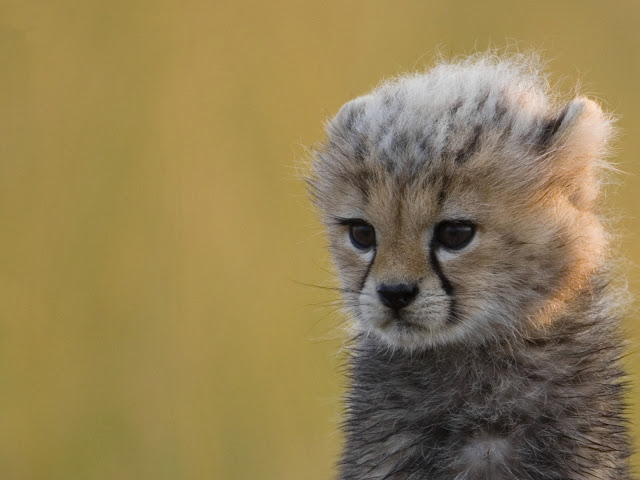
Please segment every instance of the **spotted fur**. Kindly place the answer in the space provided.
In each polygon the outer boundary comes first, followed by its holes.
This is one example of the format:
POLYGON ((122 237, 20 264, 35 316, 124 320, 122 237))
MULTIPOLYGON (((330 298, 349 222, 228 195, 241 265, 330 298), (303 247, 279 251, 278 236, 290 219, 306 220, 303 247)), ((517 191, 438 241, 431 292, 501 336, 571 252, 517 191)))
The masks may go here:
POLYGON ((520 56, 505 58, 485 54, 457 62, 441 63, 427 73, 401 76, 346 104, 328 124, 328 140, 315 153, 309 185, 326 227, 347 308, 357 334, 350 348, 352 385, 347 396, 346 447, 340 466, 340 479, 629 479, 629 441, 623 413, 624 375, 619 363, 620 352, 618 291, 610 286, 608 239, 598 209, 598 194, 613 122, 595 102, 581 96, 564 103, 550 88, 535 58, 520 56), (447 221, 470 221, 477 229, 469 244, 458 250, 445 248, 434 233, 437 225, 447 221), (384 306, 379 293, 380 285, 415 285, 419 291, 414 301, 400 310, 384 306), (350 221, 363 221, 375 228, 376 242, 370 249, 358 248, 350 238, 350 221))

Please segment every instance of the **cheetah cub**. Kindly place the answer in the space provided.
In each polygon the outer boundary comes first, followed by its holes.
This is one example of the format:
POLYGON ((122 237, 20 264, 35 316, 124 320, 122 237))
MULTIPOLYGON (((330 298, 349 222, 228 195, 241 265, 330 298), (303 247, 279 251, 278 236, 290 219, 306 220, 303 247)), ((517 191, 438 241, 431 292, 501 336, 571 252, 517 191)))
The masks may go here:
POLYGON ((581 96, 562 104, 532 58, 483 56, 437 65, 427 73, 404 76, 381 85, 369 94, 348 102, 327 125, 328 139, 314 154, 310 184, 312 197, 326 225, 346 307, 357 335, 349 346, 351 385, 346 398, 345 449, 339 467, 339 479, 536 479, 631 479, 629 468, 630 443, 623 413, 624 373, 620 365, 619 294, 610 284, 608 239, 598 208, 598 194, 613 122, 595 102, 581 96))

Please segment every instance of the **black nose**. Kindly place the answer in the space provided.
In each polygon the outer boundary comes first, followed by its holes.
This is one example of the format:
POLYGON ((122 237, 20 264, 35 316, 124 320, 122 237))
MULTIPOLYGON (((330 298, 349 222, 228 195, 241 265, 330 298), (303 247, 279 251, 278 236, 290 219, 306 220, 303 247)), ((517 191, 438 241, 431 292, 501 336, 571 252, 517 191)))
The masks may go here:
POLYGON ((394 284, 390 285, 384 284, 380 284, 377 290, 377 292, 381 301, 384 305, 393 309, 398 310, 407 306, 412 302, 418 293, 419 290, 417 284, 408 284, 404 283, 402 284, 394 284))

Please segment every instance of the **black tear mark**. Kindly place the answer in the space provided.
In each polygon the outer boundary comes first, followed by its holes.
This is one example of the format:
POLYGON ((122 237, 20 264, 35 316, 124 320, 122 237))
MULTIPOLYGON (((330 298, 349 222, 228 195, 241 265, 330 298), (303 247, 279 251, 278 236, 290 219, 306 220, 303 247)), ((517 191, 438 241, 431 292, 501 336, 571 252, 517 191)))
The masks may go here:
POLYGON ((543 122, 536 144, 540 149, 545 149, 550 143, 554 136, 557 132, 568 112, 568 107, 565 107, 562 111, 557 117, 553 118, 547 119, 543 122))
POLYGON ((447 321, 450 323, 456 323, 460 320, 457 301, 453 294, 454 290, 453 286, 442 270, 436 255, 436 249, 438 246, 434 236, 430 242, 429 253, 430 262, 433 269, 439 278, 441 283, 441 287, 449 297, 450 301, 449 306, 449 313, 447 321))
POLYGON ((439 278, 443 289, 447 295, 453 295, 453 286, 444 274, 442 270, 439 262, 436 255, 437 242, 434 237, 431 241, 430 245, 429 256, 432 267, 439 278))
POLYGON ((371 259, 366 268, 366 270, 361 281, 358 289, 361 294, 365 284, 367 279, 369 275, 377 254, 377 249, 374 248, 373 255, 371 259))

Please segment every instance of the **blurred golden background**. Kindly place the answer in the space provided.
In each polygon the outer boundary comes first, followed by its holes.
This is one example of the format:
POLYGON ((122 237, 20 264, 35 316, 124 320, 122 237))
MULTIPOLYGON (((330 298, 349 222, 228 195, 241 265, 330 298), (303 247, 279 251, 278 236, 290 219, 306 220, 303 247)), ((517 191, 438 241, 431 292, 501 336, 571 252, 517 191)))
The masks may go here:
MULTIPOLYGON (((512 44, 511 49, 540 49, 549 61, 549 68, 569 91, 580 80, 584 91, 621 117, 617 160, 626 174, 620 187, 608 190, 608 200, 621 214, 622 252, 628 259, 631 291, 639 293, 640 227, 640 135, 640 1, 531 2, 335 1, 322 2, 274 1, 0 0, 0 479, 328 479, 340 448, 339 401, 344 381, 339 372, 340 316, 331 302, 335 295, 303 284, 327 285, 332 280, 322 229, 314 217, 295 166, 305 155, 304 147, 323 139, 322 123, 347 100, 368 90, 386 76, 431 65, 438 51, 447 57, 512 44)), ((635 375, 640 372, 639 332, 632 313, 627 322, 634 350, 628 361, 635 375)), ((640 424, 637 396, 631 395, 633 421, 640 424)))

